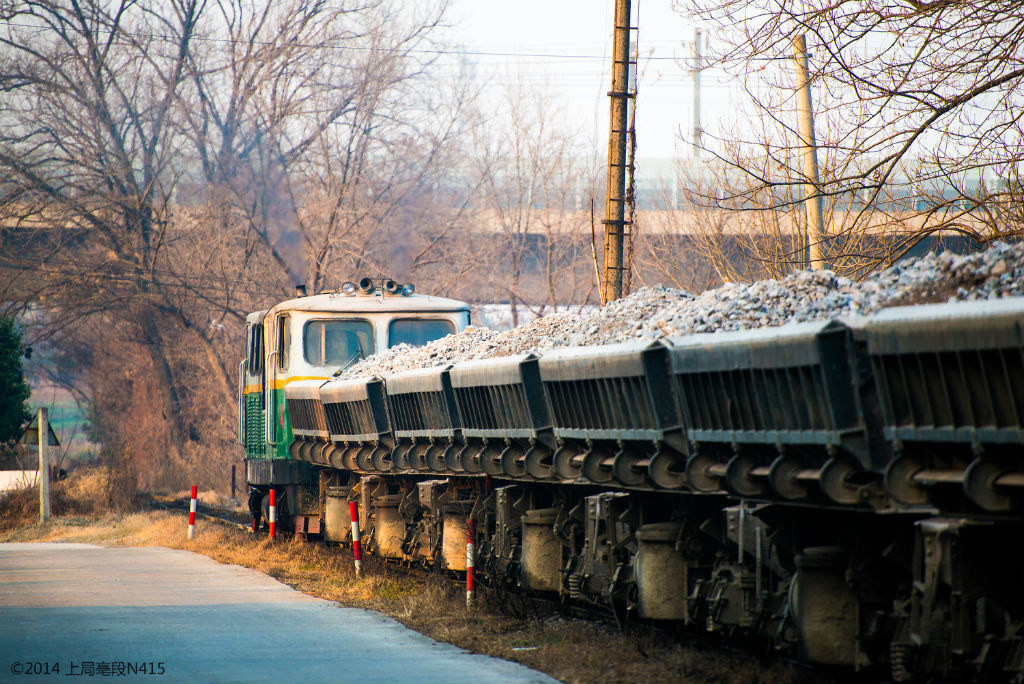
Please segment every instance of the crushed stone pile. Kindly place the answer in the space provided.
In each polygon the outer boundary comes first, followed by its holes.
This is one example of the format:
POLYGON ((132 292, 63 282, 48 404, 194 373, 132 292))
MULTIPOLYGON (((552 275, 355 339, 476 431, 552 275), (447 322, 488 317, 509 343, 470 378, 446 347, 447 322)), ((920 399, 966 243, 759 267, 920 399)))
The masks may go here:
POLYGON ((343 371, 341 378, 380 376, 412 369, 446 365, 464 360, 489 358, 562 347, 598 345, 687 334, 748 329, 849 316, 866 315, 891 306, 1024 295, 1024 244, 996 243, 984 252, 962 255, 943 252, 907 260, 855 282, 826 270, 803 270, 780 280, 728 284, 696 295, 681 290, 658 287, 643 288, 600 309, 578 313, 555 313, 503 332, 470 326, 464 331, 415 348, 404 344, 367 358, 343 371))

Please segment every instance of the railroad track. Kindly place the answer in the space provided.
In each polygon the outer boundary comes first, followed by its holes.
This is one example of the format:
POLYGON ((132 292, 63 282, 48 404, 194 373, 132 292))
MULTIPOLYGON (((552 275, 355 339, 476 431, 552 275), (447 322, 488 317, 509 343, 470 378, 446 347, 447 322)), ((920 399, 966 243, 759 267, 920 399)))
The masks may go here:
MULTIPOLYGON (((226 517, 227 513, 232 512, 225 509, 219 509, 215 507, 204 506, 206 507, 197 508, 196 516, 200 518, 225 524, 247 531, 251 531, 251 526, 242 523, 237 520, 226 517), (218 510, 221 514, 215 514, 218 510)), ((187 501, 176 501, 164 502, 151 498, 148 503, 152 507, 168 511, 180 511, 187 514, 189 510, 189 505, 187 501)))

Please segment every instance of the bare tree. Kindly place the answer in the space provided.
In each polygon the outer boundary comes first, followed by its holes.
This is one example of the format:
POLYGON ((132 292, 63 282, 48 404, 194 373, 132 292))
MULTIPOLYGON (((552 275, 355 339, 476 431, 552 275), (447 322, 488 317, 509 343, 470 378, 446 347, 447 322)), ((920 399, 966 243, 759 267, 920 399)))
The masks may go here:
MULTIPOLYGON (((175 0, 156 11, 130 3, 5 2, 0 12, 6 21, 0 35, 0 89, 5 92, 0 137, 0 168, 6 180, 0 202, 18 218, 33 216, 57 228, 76 233, 89 245, 73 260, 62 249, 63 262, 50 258, 42 265, 59 267, 63 288, 93 293, 84 309, 100 308, 122 325, 130 326, 130 335, 146 347, 158 379, 158 393, 174 433, 184 436, 178 391, 163 345, 155 273, 160 254, 167 244, 171 197, 182 170, 175 157, 181 138, 173 119, 179 94, 186 84, 187 57, 203 8, 200 0, 175 0)), ((60 312, 74 318, 82 309, 60 312)))
POLYGON ((832 206, 832 223, 826 222, 826 257, 841 269, 854 271, 898 257, 927 235, 956 232, 981 242, 1019 236, 1024 225, 1012 207, 1019 205, 1024 144, 1020 119, 1024 80, 1024 13, 1016 2, 905 2, 892 4, 811 2, 794 3, 685 0, 677 6, 720 28, 707 64, 724 69, 744 85, 750 107, 739 125, 715 135, 705 130, 703 146, 723 167, 742 173, 747 180, 730 184, 727 195, 691 193, 707 207, 787 210, 803 198, 798 187, 805 183, 796 151, 799 145, 795 113, 794 38, 806 35, 809 49, 819 154, 825 160, 819 192, 832 206))
POLYGON ((454 142, 465 97, 464 81, 443 89, 435 71, 437 28, 446 3, 422 3, 412 11, 399 11, 398 2, 374 0, 358 4, 327 4, 310 0, 255 4, 233 0, 219 0, 214 7, 208 46, 193 59, 196 103, 183 111, 197 145, 210 204, 223 212, 222 222, 246 227, 293 282, 307 281, 314 291, 324 289, 333 266, 376 269, 367 248, 382 237, 381 229, 400 205, 409 205, 442 174, 443 150, 454 142), (219 41, 230 49, 218 50, 219 41))
POLYGON ((596 167, 577 134, 560 126, 564 117, 551 97, 519 84, 506 90, 500 112, 478 131, 476 168, 482 181, 477 218, 483 230, 492 232, 499 247, 491 281, 501 299, 509 301, 514 326, 518 324, 518 308, 526 304, 538 314, 546 307, 587 301, 596 286, 589 262, 589 234, 590 200, 597 192, 596 167))
MULTIPOLYGON (((398 2, 321 3, 303 0, 170 0, 157 4, 90 0, 69 5, 56 2, 0 2, 0 179, 0 307, 29 321, 33 342, 59 342, 60 379, 89 400, 93 436, 177 475, 213 467, 231 454, 234 359, 245 313, 281 299, 291 281, 301 281, 308 261, 316 285, 323 285, 340 266, 386 258, 371 242, 376 230, 400 240, 396 225, 440 206, 422 200, 446 184, 447 149, 458 132, 459 110, 444 116, 424 116, 444 95, 431 66, 443 2, 401 10, 398 2), (435 103, 416 93, 432 91, 435 103)), ((435 226, 450 231, 457 222, 438 218, 435 226)), ((139 469, 151 485, 159 472, 139 469)))

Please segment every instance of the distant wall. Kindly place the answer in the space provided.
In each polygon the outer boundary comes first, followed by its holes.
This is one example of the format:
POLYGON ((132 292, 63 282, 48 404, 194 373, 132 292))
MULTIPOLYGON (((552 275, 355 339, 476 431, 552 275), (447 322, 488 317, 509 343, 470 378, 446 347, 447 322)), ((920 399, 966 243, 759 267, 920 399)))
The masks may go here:
POLYGON ((35 485, 38 472, 37 470, 0 470, 0 492, 4 492, 35 485))

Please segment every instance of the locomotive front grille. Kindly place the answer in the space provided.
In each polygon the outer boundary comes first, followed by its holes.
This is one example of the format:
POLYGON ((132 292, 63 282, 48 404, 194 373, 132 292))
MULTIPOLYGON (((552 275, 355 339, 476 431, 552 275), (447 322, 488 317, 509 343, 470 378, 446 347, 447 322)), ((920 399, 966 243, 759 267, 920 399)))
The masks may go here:
POLYGON ((262 393, 254 392, 245 395, 245 452, 248 457, 261 457, 265 455, 265 422, 262 393))

